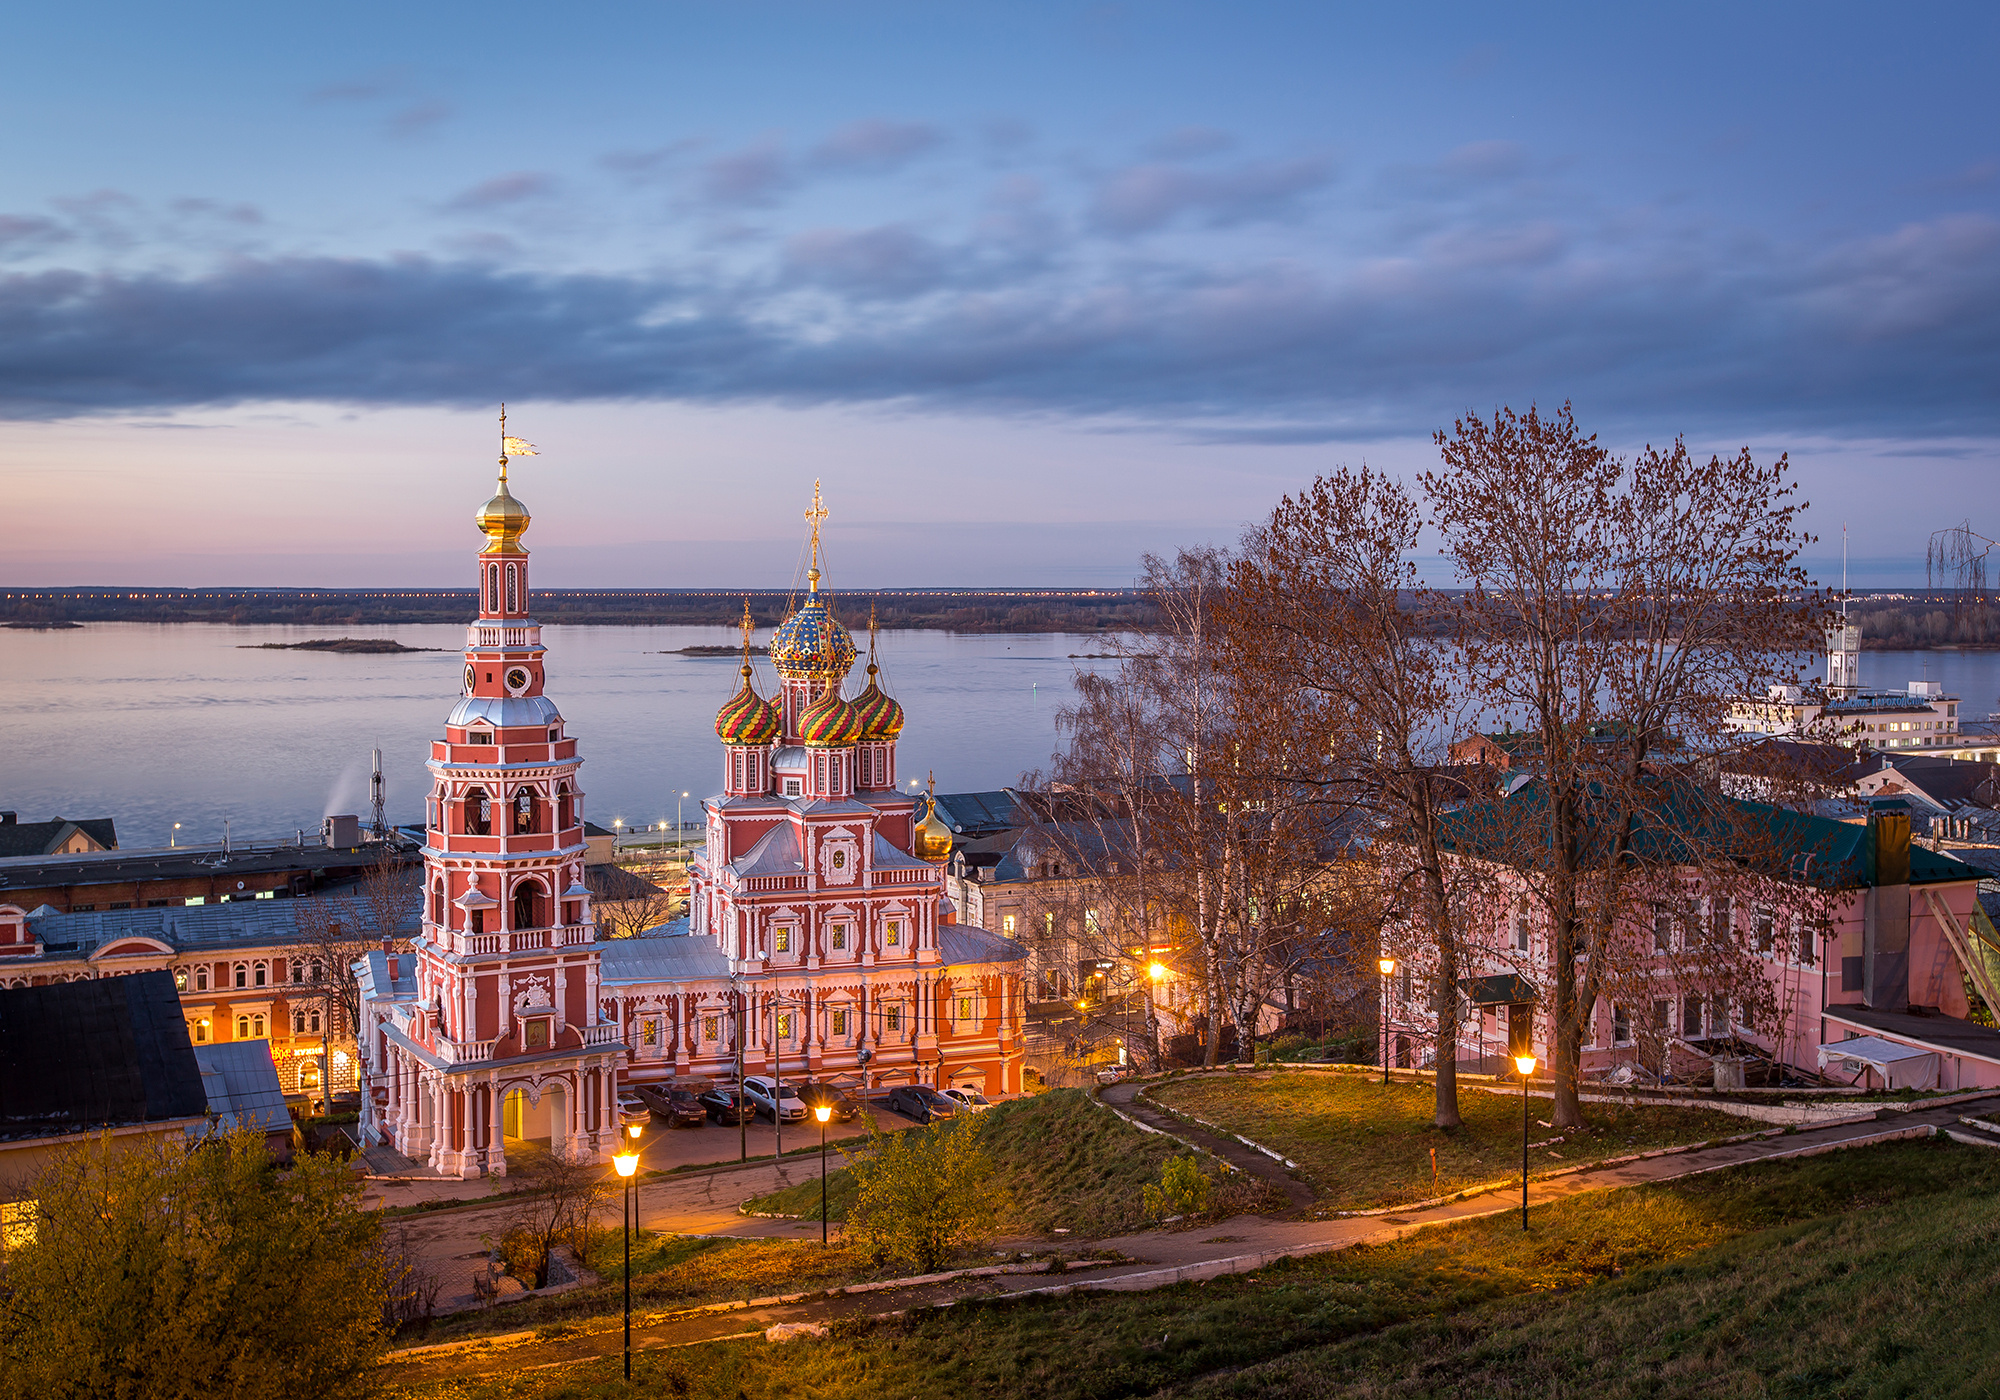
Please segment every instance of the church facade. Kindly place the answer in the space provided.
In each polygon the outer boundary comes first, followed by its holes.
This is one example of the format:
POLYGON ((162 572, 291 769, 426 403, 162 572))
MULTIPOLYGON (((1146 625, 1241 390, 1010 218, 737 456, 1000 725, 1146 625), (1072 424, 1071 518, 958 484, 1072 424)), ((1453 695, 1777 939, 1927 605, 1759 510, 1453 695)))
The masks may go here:
POLYGON ((509 493, 503 456, 499 490, 478 512, 480 612, 469 628, 462 693, 431 750, 422 925, 407 954, 384 948, 362 960, 364 1131, 452 1176, 505 1175, 508 1144, 538 1143, 570 1156, 605 1158, 618 1139, 617 1089, 628 1080, 733 1079, 740 1073, 834 1080, 864 1091, 902 1082, 1016 1093, 1021 1088, 1024 949, 1010 940, 955 922, 942 890, 950 836, 932 807, 898 791, 896 752, 904 712, 879 686, 872 636, 867 686, 851 699, 842 694, 859 653, 820 585, 816 492, 808 595, 770 639, 776 683, 768 700, 755 683, 746 624, 741 684, 717 714, 723 789, 704 803, 705 842, 692 863, 688 917, 634 939, 600 939, 585 878, 583 759, 543 681, 545 651, 528 603, 527 509, 509 493))

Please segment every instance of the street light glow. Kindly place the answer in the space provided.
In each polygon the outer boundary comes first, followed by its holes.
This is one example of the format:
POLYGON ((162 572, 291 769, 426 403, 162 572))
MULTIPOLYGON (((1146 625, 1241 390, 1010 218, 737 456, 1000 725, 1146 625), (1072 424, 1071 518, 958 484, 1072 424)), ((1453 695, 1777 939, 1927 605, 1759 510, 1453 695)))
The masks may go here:
POLYGON ((823 1125, 827 1124, 833 1115, 831 1106, 823 1104, 815 1108, 815 1115, 818 1122, 823 1125))
POLYGON ((1537 1057, 1531 1054, 1514 1056, 1514 1060, 1517 1070, 1524 1078, 1531 1074, 1537 1065, 1537 1057))
POLYGON ((1164 980, 1168 974, 1168 969, 1162 962, 1154 961, 1149 965, 1148 970, 1149 975, 1153 981, 1158 982, 1164 980))
POLYGON ((1393 975, 1397 967, 1396 958, 1384 956, 1378 959, 1378 969, 1381 975, 1386 978, 1393 975))
POLYGON ((627 1124, 627 1132, 629 1136, 635 1143, 640 1139, 643 1129, 643 1124, 639 1123, 627 1124))
POLYGON ((637 1151, 615 1153, 613 1160, 618 1175, 622 1178, 630 1178, 634 1176, 639 1159, 637 1151))

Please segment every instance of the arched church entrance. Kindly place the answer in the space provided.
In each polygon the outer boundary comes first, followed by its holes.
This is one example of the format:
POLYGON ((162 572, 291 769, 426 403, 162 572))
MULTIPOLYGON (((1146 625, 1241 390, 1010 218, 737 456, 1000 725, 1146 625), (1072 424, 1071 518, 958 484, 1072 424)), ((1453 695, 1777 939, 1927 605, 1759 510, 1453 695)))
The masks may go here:
POLYGON ((503 1134, 508 1143, 534 1144, 546 1148, 567 1134, 567 1108, 565 1091, 561 1085, 550 1084, 543 1087, 537 1100, 530 1097, 529 1091, 518 1087, 508 1091, 504 1097, 503 1134))

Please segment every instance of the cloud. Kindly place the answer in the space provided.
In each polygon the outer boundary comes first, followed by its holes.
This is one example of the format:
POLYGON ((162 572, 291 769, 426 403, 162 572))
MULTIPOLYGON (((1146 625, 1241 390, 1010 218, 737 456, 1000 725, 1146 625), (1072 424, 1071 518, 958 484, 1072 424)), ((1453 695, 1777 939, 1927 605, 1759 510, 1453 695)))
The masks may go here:
POLYGON ((399 67, 380 70, 371 74, 330 82, 308 92, 308 101, 316 103, 351 102, 366 102, 390 96, 404 89, 407 82, 407 70, 399 67))
POLYGON ((1149 143, 1146 148, 1147 154, 1159 160, 1187 160, 1215 154, 1232 147, 1236 144, 1235 138, 1226 132, 1210 127, 1190 126, 1162 136, 1149 143))
POLYGON ((943 137, 936 127, 925 124, 892 122, 883 120, 866 120, 847 125, 835 132, 812 151, 811 163, 823 170, 866 173, 886 173, 940 144, 943 137))
POLYGON ((190 198, 173 200, 169 207, 176 213, 186 217, 211 219, 246 226, 262 225, 265 216, 256 206, 241 202, 230 204, 207 198, 190 198))
POLYGON ((516 172, 487 180, 469 188, 452 197, 443 207, 455 212, 482 212, 548 196, 555 188, 554 178, 542 172, 516 172))
POLYGON ((455 109, 448 103, 433 100, 414 103, 393 113, 388 120, 387 128, 392 137, 407 138, 421 135, 450 117, 455 109))
POLYGON ((1574 229, 1494 235, 1507 256, 1466 257, 1471 230, 1375 259, 1324 267, 1274 259, 1208 267, 1108 256, 1086 265, 1008 264, 1005 249, 943 243, 905 226, 801 234, 777 248, 771 267, 621 275, 529 274, 468 260, 232 257, 197 275, 49 271, 0 274, 0 414, 35 418, 240 402, 474 403, 500 396, 544 399, 894 403, 1152 421, 1250 441, 1418 435, 1468 408, 1572 398, 1592 428, 1658 440, 1670 432, 1960 439, 2000 435, 2000 221, 1961 214, 1810 251, 1727 239, 1705 247, 1666 229, 1650 245, 1609 247, 1574 229))
POLYGON ((685 138, 642 150, 613 152, 603 157, 601 162, 605 168, 633 177, 651 177, 675 165, 702 147, 706 143, 698 138, 685 138))
POLYGON ((795 178, 783 149, 775 141, 766 141, 718 158, 706 164, 701 173, 700 188, 706 198, 717 205, 745 207, 770 205, 791 186, 795 178))
POLYGON ((1278 163, 1246 165, 1223 171, 1194 171, 1178 165, 1155 163, 1128 167, 1101 182, 1093 195, 1090 220, 1100 230, 1126 236, 1153 231, 1187 214, 1212 227, 1295 215, 1301 197, 1328 184, 1335 176, 1334 164, 1323 156, 1278 163))
POLYGON ((0 215, 0 257, 17 256, 39 252, 51 246, 70 240, 74 235, 63 225, 45 216, 31 215, 0 215))
POLYGON ((895 299, 915 296, 935 289, 945 281, 949 260, 942 248, 905 227, 888 226, 858 231, 823 229, 807 231, 788 240, 783 253, 789 279, 869 299, 895 299))

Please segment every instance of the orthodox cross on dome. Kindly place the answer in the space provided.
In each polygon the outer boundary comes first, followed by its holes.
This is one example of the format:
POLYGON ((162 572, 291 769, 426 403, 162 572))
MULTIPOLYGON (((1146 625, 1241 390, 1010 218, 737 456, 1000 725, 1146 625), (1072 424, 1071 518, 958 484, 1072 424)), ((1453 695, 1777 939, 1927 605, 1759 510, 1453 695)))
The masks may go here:
POLYGON ((754 625, 747 594, 743 598, 743 613, 740 625, 742 636, 742 657, 743 673, 746 679, 751 675, 750 649, 754 625))
POLYGON ((809 590, 816 593, 820 575, 820 534, 821 522, 829 515, 822 501, 820 480, 816 479, 812 506, 804 514, 811 527, 811 560, 808 574, 809 590))
POLYGON ((510 458, 539 455, 537 449, 531 444, 520 438, 507 435, 505 431, 507 417, 504 401, 501 405, 499 420, 501 439, 501 450, 499 458, 500 481, 504 487, 507 480, 507 469, 510 458))

